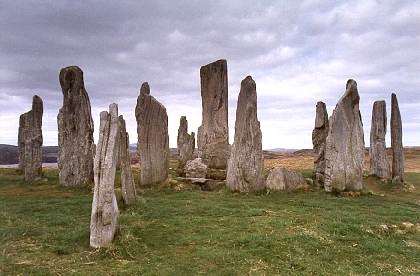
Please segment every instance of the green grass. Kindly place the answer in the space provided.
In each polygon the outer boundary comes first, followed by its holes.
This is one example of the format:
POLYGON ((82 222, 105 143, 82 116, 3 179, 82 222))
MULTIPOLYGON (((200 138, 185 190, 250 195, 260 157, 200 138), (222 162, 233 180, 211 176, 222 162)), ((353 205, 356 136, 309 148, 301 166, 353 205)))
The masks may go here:
MULTIPOLYGON (((393 275, 397 274, 416 275, 420 274, 420 234, 416 228, 420 221, 420 206, 416 204, 416 194, 408 194, 384 184, 372 195, 353 198, 332 196, 319 191, 300 193, 271 193, 245 194, 233 193, 223 189, 216 192, 205 192, 193 187, 181 190, 173 188, 147 189, 138 193, 138 201, 133 207, 123 207, 119 195, 120 217, 120 231, 111 248, 97 250, 89 248, 89 231, 91 196, 89 189, 72 190, 61 187, 57 184, 57 172, 53 170, 44 171, 48 181, 42 181, 29 185, 12 169, 0 169, 0 275, 32 274, 36 275, 55 274, 102 275, 106 274, 147 275, 274 275, 278 274, 319 275, 393 275), (412 228, 403 227, 404 221, 415 224, 412 228)), ((406 178, 420 190, 420 174, 407 174, 406 178)))

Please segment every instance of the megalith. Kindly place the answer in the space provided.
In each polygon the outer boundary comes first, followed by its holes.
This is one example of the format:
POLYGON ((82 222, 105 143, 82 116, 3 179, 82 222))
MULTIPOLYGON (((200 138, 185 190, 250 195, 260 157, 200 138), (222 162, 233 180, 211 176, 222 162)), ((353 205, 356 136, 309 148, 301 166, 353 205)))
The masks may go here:
POLYGON ((140 180, 140 185, 147 186, 165 181, 168 177, 169 159, 169 147, 168 124, 168 118, 166 108, 152 96, 150 94, 150 89, 148 83, 146 82, 141 85, 140 95, 138 96, 135 114, 137 122, 138 142, 138 150, 140 158, 141 167, 140 180))
POLYGON ((226 169, 227 161, 229 157, 230 151, 228 132, 228 88, 227 65, 226 60, 220 60, 201 67, 200 71, 201 85, 202 109, 202 125, 198 128, 197 141, 198 152, 203 161, 209 168, 218 169, 226 169))
POLYGON ((25 181, 32 182, 42 177, 42 146, 43 142, 42 129, 43 104, 42 99, 36 95, 33 98, 31 110, 21 115, 19 120, 18 141, 19 169, 23 172, 25 181))
POLYGON ((306 181, 302 173, 288 170, 284 168, 273 168, 269 173, 267 177, 266 184, 266 188, 271 191, 286 191, 290 192, 297 191, 308 190, 309 186, 306 181))
POLYGON ((404 156, 402 140, 402 121, 397 98, 395 93, 392 93, 391 98, 391 120, 390 124, 391 132, 391 136, 392 158, 393 156, 392 165, 392 181, 395 183, 404 183, 404 156))
POLYGON ((57 119, 58 121, 58 157, 59 179, 60 185, 71 187, 83 186, 92 183, 93 179, 93 166, 94 144, 93 135, 94 127, 91 112, 91 107, 88 95, 85 89, 82 70, 76 66, 72 66, 61 69, 59 79, 63 95, 63 105, 60 109, 57 119))
POLYGON ((195 133, 188 134, 188 122, 185 116, 181 116, 177 139, 178 159, 178 173, 184 176, 184 168, 188 160, 192 160, 193 158, 195 146, 195 133))
POLYGON ((118 219, 119 213, 114 187, 119 145, 119 130, 118 105, 114 103, 109 106, 109 114, 106 110, 100 113, 100 120, 99 139, 95 154, 94 165, 94 190, 92 206, 90 229, 90 246, 96 248, 109 246, 113 240, 118 227, 118 219))
POLYGON ((386 105, 385 101, 375 101, 373 105, 372 114, 372 118, 370 136, 370 146, 369 151, 370 163, 370 167, 369 174, 374 175, 382 179, 390 179, 390 167, 387 156, 386 147, 385 137, 387 129, 387 124, 386 105))
POLYGON ((325 167, 325 156, 326 138, 328 134, 329 128, 328 114, 325 103, 321 101, 318 101, 316 107, 316 111, 315 126, 312 133, 312 138, 314 157, 314 164, 315 180, 318 184, 323 185, 324 181, 325 167))
POLYGON ((126 124, 124 119, 122 115, 120 115, 119 118, 119 161, 121 172, 121 187, 124 204, 129 205, 134 204, 136 200, 136 191, 135 184, 132 173, 131 168, 131 163, 129 147, 129 135, 126 130, 126 124))
POLYGON ((325 162, 326 160, 325 171, 325 176, 324 189, 328 192, 355 191, 361 190, 364 188, 362 179, 363 175, 364 152, 365 150, 363 127, 359 107, 360 98, 358 93, 356 81, 349 79, 346 85, 346 91, 337 104, 329 121, 329 131, 326 139, 325 162))
POLYGON ((231 151, 227 169, 226 185, 230 190, 242 192, 251 192, 261 190, 265 188, 263 170, 262 134, 260 128, 260 123, 257 117, 257 103, 256 84, 251 76, 247 76, 242 82, 237 104, 234 140, 231 151))

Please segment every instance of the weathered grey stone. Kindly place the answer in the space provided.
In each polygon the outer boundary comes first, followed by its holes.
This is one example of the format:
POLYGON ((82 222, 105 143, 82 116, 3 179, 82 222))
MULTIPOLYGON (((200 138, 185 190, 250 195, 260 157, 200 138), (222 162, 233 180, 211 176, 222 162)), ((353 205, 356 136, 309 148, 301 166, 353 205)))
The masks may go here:
POLYGON ((32 102, 32 108, 29 112, 23 113, 20 117, 19 123, 18 140, 19 164, 19 168, 24 174, 25 181, 34 181, 42 177, 42 146, 43 142, 42 129, 43 104, 42 100, 39 96, 35 95, 32 102))
POLYGON ((329 126, 328 115, 325 103, 319 101, 316 106, 316 114, 315 125, 314 129, 312 133, 312 138, 314 157, 314 164, 315 180, 318 185, 321 184, 322 186, 324 182, 325 166, 325 155, 326 139, 329 130, 329 126))
POLYGON ((346 91, 337 104, 329 121, 329 132, 326 141, 326 145, 325 158, 326 162, 324 187, 327 192, 356 191, 364 189, 362 178, 363 178, 363 167, 365 146, 364 143, 363 126, 359 109, 359 103, 360 99, 357 88, 357 83, 350 79, 346 85, 346 91))
POLYGON ((169 147, 168 124, 168 120, 166 108, 152 96, 150 94, 150 89, 148 83, 146 82, 142 84, 135 111, 137 123, 138 141, 138 148, 141 166, 140 181, 140 185, 147 186, 162 182, 166 180, 168 176, 169 160, 169 147))
POLYGON ((100 121, 99 138, 94 161, 94 190, 92 206, 90 229, 90 246, 96 248, 109 246, 113 240, 118 227, 118 220, 119 212, 116 198, 114 188, 116 170, 116 166, 118 158, 119 142, 119 130, 118 107, 115 103, 109 106, 109 115, 107 111, 100 112, 100 121))
POLYGON ((238 99, 236 114, 234 142, 232 148, 228 164, 226 182, 226 186, 233 191, 250 192, 261 190, 265 187, 263 172, 262 134, 260 128, 260 123, 257 117, 257 102, 256 85, 251 76, 247 76, 241 83, 241 87, 238 99))
POLYGON ((200 68, 201 86, 202 108, 202 125, 198 128, 197 143, 199 156, 203 159, 203 162, 211 168, 220 169, 226 169, 230 149, 228 133, 228 91, 227 64, 226 60, 218 60, 200 68))
POLYGON ((273 191, 294 191, 307 190, 309 187, 304 177, 301 173, 293 171, 288 170, 284 168, 273 168, 269 173, 266 182, 266 189, 273 191))
POLYGON ((393 160, 392 161, 392 178, 394 183, 404 183, 404 156, 402 140, 402 121, 397 99, 396 94, 392 93, 391 98, 391 120, 390 124, 391 132, 391 143, 393 160))
POLYGON ((370 137, 370 146, 369 150, 370 162, 370 175, 375 175, 382 179, 390 179, 390 166, 387 158, 385 137, 387 129, 387 124, 386 105, 385 101, 375 101, 373 106, 372 113, 372 119, 370 137))
POLYGON ((59 181, 61 185, 71 187, 82 186, 92 183, 93 179, 93 166, 94 144, 93 135, 94 127, 91 112, 91 108, 88 95, 84 87, 83 74, 82 70, 76 66, 72 66, 61 69, 59 78, 63 96, 63 106, 59 111, 58 118, 58 157, 59 181))
POLYGON ((185 174, 187 178, 206 178, 207 168, 208 168, 206 164, 203 163, 201 158, 196 158, 193 160, 188 160, 186 163, 184 170, 185 174))
POLYGON ((126 124, 124 119, 121 114, 119 117, 119 155, 121 174, 121 187, 124 204, 129 205, 134 204, 136 200, 136 191, 135 184, 132 173, 131 168, 131 164, 129 146, 129 136, 126 130, 126 124))
POLYGON ((188 134, 188 121, 187 121, 185 116, 181 116, 180 121, 180 125, 178 131, 177 141, 178 155, 178 172, 183 175, 185 165, 188 160, 192 160, 193 158, 195 146, 195 133, 188 134))

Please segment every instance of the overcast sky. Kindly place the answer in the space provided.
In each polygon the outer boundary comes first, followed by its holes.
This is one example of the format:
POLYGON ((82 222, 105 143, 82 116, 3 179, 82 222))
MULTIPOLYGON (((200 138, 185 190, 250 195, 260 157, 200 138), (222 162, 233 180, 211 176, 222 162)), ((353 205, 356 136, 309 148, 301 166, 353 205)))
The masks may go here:
MULTIPOLYGON (((375 100, 386 100, 389 120, 391 92, 397 94, 403 122, 403 146, 420 145, 420 1, 242 1, 38 1, 0 1, 0 143, 16 145, 19 116, 30 109, 33 94, 40 95, 44 103, 43 129, 44 145, 57 145, 57 115, 63 99, 58 77, 61 68, 77 64, 84 72, 85 86, 90 98, 95 126, 95 141, 97 141, 100 111, 107 110, 111 102, 119 104, 119 113, 125 116, 131 144, 137 141, 136 123, 134 112, 141 82, 147 81, 154 97, 166 106, 169 118, 170 147, 175 147, 180 115, 186 115, 189 123, 189 131, 196 131, 201 122, 201 104, 199 71, 201 66, 222 58, 228 62, 230 139, 233 143, 236 103, 241 80, 250 74, 257 83, 258 113, 263 135, 263 148, 312 148, 311 133, 314 126, 316 102, 321 100, 326 103, 329 115, 344 92, 347 79, 352 78, 357 81, 361 99, 360 106, 365 132, 365 142, 368 147, 372 105, 375 100)), ((388 127, 387 146, 390 146, 390 132, 388 127)))

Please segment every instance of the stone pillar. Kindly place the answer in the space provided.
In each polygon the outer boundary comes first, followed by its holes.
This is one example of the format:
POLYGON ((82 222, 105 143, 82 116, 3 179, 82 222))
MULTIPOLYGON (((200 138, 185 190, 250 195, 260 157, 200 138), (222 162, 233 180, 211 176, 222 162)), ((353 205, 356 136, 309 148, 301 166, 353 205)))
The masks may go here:
POLYGON ((201 67, 200 71, 201 85, 202 109, 202 124, 198 130, 197 140, 198 152, 203 161, 209 168, 220 169, 226 169, 230 148, 229 143, 228 120, 228 88, 227 65, 226 60, 220 60, 201 67))
POLYGON ((116 168, 118 156, 119 138, 118 106, 114 103, 109 106, 109 115, 107 111, 100 112, 100 122, 99 139, 96 151, 94 163, 94 192, 92 204, 90 231, 90 246, 96 248, 109 246, 113 240, 118 227, 118 219, 119 213, 114 188, 116 168))
POLYGON ((136 191, 135 184, 132 173, 131 168, 131 164, 129 146, 129 136, 126 130, 126 124, 124 119, 121 114, 119 117, 119 156, 121 172, 121 184, 122 194, 123 200, 126 205, 130 205, 135 203, 136 199, 136 191))
POLYGON ((372 113, 372 119, 370 137, 370 146, 369 150, 370 162, 370 175, 375 175, 382 179, 390 179, 390 168, 387 156, 386 150, 386 146, 385 137, 387 129, 387 124, 386 105, 385 101, 375 101, 373 106, 372 113))
POLYGON ((93 179, 93 164, 94 146, 93 133, 94 129, 89 98, 84 86, 83 73, 79 67, 74 66, 61 69, 59 78, 63 96, 63 105, 58 114, 58 157, 59 181, 61 185, 69 187, 77 187, 92 183, 93 179))
POLYGON ((42 146, 43 142, 42 129, 43 104, 42 100, 38 95, 33 96, 32 109, 28 112, 21 115, 19 122, 18 141, 19 163, 19 168, 24 174, 25 181, 34 181, 42 177, 42 146))
POLYGON ((323 185, 324 181, 325 167, 325 156, 326 138, 328 134, 329 128, 328 114, 325 103, 318 101, 316 107, 316 114, 315 125, 314 129, 312 133, 312 138, 314 157, 314 166, 315 180, 318 185, 323 185))
POLYGON ((162 182, 166 180, 168 176, 169 160, 169 147, 168 124, 168 120, 166 108, 152 96, 150 94, 150 89, 147 82, 142 84, 135 111, 137 123, 138 141, 138 148, 141 166, 140 181, 140 185, 146 186, 162 182))
POLYGON ((392 93, 391 98, 391 120, 390 124, 391 130, 391 143, 393 160, 392 161, 392 179, 394 183, 404 183, 404 156, 402 140, 402 121, 397 99, 396 94, 392 93))
POLYGON ((247 76, 241 83, 241 88, 238 99, 236 114, 234 141, 228 163, 226 185, 230 190, 244 192, 252 192, 264 189, 265 185, 263 173, 262 134, 260 128, 260 123, 257 117, 257 102, 256 85, 251 76, 247 76))
POLYGON ((180 175, 184 175, 184 168, 188 160, 193 160, 194 151, 195 147, 195 133, 188 134, 188 122, 185 116, 181 116, 180 121, 180 125, 178 131, 177 141, 178 155, 178 172, 180 175))
POLYGON ((365 149, 363 127, 359 107, 359 103, 360 99, 357 88, 357 83, 350 79, 347 83, 345 93, 338 102, 329 121, 329 130, 326 142, 325 161, 326 159, 325 176, 325 180, 324 187, 327 192, 356 191, 364 189, 362 178, 363 178, 363 173, 364 153, 365 149))

